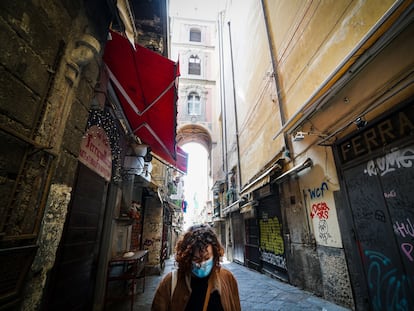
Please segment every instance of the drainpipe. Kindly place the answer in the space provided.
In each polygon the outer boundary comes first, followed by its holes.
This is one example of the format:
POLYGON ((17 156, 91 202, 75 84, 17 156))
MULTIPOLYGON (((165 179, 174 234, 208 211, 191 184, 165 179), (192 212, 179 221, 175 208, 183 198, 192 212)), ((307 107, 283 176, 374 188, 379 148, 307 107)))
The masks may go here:
POLYGON ((238 118, 237 111, 236 93, 235 88, 234 66, 233 55, 232 42, 230 21, 228 22, 229 36, 230 50, 231 66, 232 76, 233 90, 233 94, 234 112, 235 116, 236 138, 237 160, 237 164, 239 187, 239 193, 240 191, 242 186, 240 162, 239 138, 238 118))
MULTIPOLYGON (((273 38, 270 32, 270 25, 269 18, 268 9, 266 5, 266 0, 261 0, 264 17, 265 24, 267 37, 270 50, 272 64, 273 70, 273 75, 276 87, 278 103, 279 108, 282 127, 285 125, 286 121, 285 112, 283 102, 284 101, 281 92, 280 81, 278 73, 279 69, 278 68, 278 64, 275 53, 275 46, 273 38)), ((286 150, 285 154, 290 155, 290 146, 288 146, 289 140, 285 132, 283 136, 285 145, 287 150, 286 150)))
POLYGON ((223 169, 226 177, 228 171, 227 148, 227 128, 226 117, 227 119, 226 112, 225 98, 224 77, 224 63, 223 40, 223 32, 222 34, 223 26, 223 12, 219 12, 219 55, 220 77, 220 96, 222 116, 222 126, 221 130, 222 142, 222 153, 223 169))

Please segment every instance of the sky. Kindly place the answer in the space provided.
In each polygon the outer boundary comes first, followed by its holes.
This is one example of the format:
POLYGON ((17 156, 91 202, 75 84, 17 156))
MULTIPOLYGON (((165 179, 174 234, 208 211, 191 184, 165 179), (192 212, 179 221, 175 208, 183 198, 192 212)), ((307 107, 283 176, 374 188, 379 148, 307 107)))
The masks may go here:
POLYGON ((171 16, 182 17, 206 20, 214 20, 217 16, 218 8, 221 3, 225 1, 221 0, 170 0, 170 7, 169 11, 171 16))
POLYGON ((188 143, 182 146, 181 148, 189 154, 187 174, 184 178, 184 196, 188 204, 187 211, 184 215, 185 226, 191 225, 191 222, 198 222, 194 217, 194 211, 203 207, 204 203, 207 199, 208 184, 207 159, 207 151, 203 146, 197 143, 188 143))

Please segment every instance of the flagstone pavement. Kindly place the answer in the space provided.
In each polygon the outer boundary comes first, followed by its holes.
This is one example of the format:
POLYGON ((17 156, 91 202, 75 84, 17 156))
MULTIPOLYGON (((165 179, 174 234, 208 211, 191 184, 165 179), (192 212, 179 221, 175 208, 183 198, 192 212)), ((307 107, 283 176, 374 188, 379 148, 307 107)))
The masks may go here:
MULTIPOLYGON (((242 309, 244 311, 300 311, 304 310, 309 311, 343 311, 350 310, 316 296, 311 293, 270 277, 236 263, 224 262, 223 267, 231 271, 237 279, 242 309)), ((162 275, 147 276, 145 282, 145 291, 136 295, 134 306, 134 311, 150 311, 152 301, 156 288, 162 277, 174 268, 174 259, 168 259, 165 263, 165 268, 162 275)), ((105 310, 117 311, 130 310, 130 304, 125 302, 110 306, 105 310)), ((137 285, 142 287, 142 284, 137 285)))

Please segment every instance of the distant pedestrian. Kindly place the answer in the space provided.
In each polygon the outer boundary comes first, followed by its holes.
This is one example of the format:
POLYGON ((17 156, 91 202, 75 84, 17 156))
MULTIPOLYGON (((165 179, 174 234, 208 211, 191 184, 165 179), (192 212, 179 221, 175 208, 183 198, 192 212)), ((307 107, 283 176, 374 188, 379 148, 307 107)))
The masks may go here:
POLYGON ((212 228, 207 225, 198 225, 190 228, 181 238, 177 243, 175 260, 178 265, 178 269, 167 274, 161 281, 156 291, 152 304, 151 311, 240 311, 241 309, 237 282, 232 273, 221 267, 220 263, 224 250, 212 228))

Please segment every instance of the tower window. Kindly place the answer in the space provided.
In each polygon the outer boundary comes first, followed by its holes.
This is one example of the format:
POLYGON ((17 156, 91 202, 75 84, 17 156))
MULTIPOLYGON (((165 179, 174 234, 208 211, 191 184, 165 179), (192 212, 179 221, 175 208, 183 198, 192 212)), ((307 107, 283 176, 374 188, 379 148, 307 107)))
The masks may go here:
POLYGON ((201 63, 199 57, 196 55, 191 55, 189 59, 188 70, 188 72, 189 74, 200 75, 201 69, 201 63))
POLYGON ((198 29, 193 28, 191 29, 190 30, 190 41, 195 42, 201 42, 201 31, 198 29))
POLYGON ((201 106, 200 97, 196 92, 192 92, 188 95, 187 100, 188 98, 187 105, 187 111, 188 115, 201 115, 201 106))

